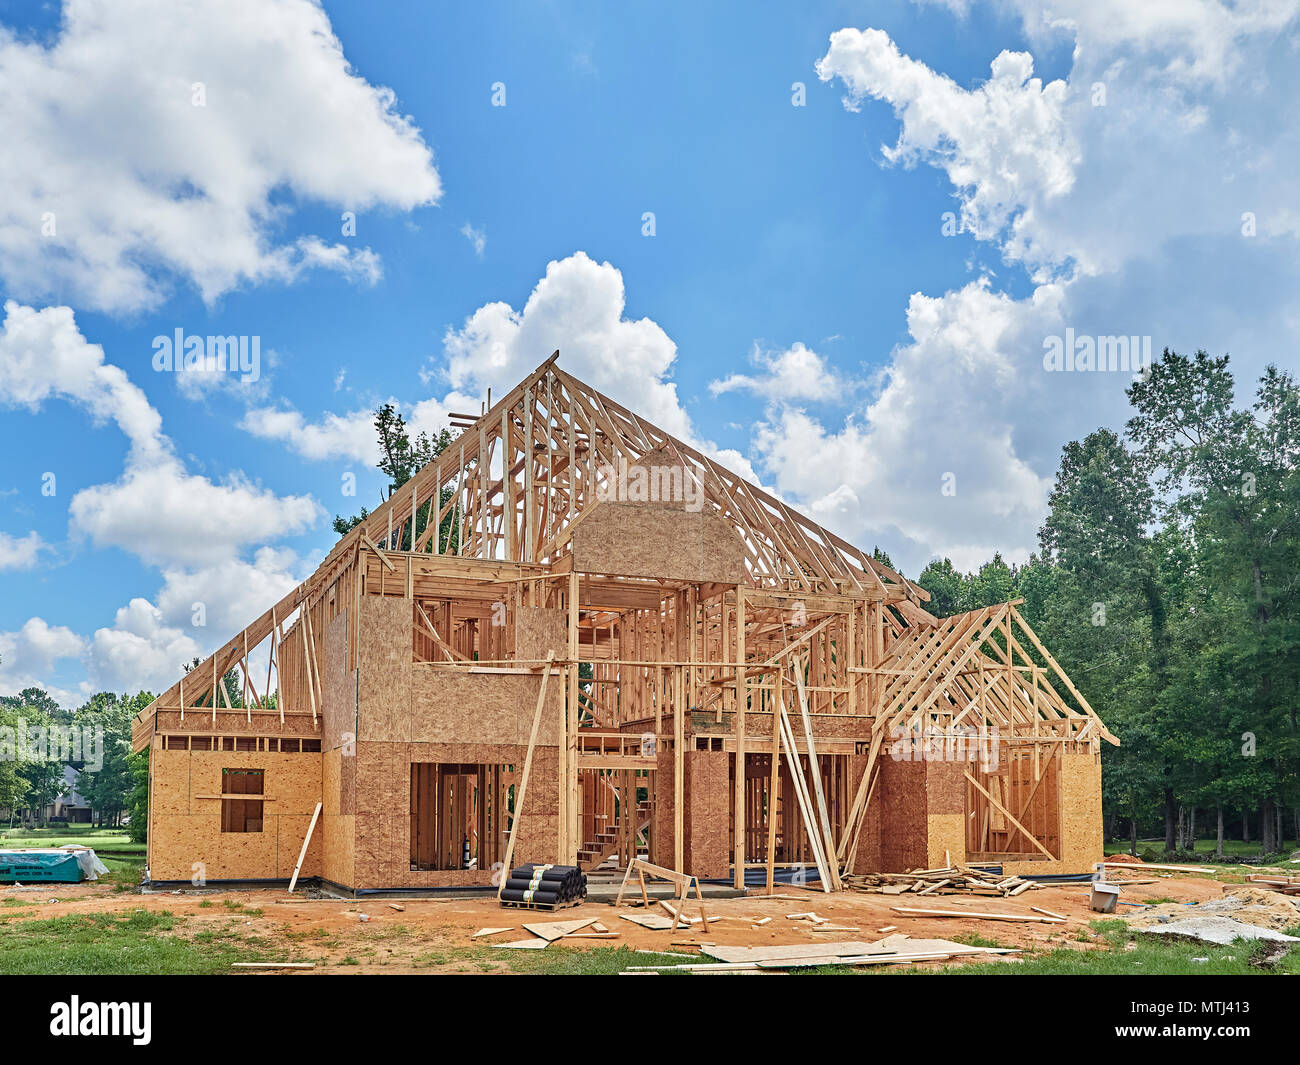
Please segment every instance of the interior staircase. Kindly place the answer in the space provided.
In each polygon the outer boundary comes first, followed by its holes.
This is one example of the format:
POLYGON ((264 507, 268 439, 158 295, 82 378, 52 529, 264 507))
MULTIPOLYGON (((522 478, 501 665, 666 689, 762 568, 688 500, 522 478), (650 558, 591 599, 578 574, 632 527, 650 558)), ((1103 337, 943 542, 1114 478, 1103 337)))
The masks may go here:
MULTIPOLYGON (((616 823, 609 823, 607 827, 598 831, 593 839, 586 840, 578 852, 578 864, 585 869, 593 869, 598 867, 618 850, 621 836, 620 826, 616 823)), ((634 839, 650 825, 652 806, 648 800, 642 800, 636 805, 634 839)))

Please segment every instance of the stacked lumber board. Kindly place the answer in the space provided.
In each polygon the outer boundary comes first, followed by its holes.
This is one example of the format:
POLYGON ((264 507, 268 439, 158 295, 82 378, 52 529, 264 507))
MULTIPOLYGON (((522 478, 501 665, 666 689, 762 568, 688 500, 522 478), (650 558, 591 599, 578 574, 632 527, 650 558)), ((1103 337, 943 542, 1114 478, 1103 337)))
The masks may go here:
POLYGON ((1281 875, 1249 874, 1244 878, 1247 882, 1285 894, 1292 895, 1300 895, 1300 877, 1281 875))
POLYGON ((1038 882, 1017 877, 996 875, 967 865, 956 865, 950 867, 901 873, 880 873, 852 874, 842 877, 845 888, 859 892, 891 895, 916 894, 928 896, 955 894, 978 895, 994 897, 1013 897, 1041 886, 1038 882))

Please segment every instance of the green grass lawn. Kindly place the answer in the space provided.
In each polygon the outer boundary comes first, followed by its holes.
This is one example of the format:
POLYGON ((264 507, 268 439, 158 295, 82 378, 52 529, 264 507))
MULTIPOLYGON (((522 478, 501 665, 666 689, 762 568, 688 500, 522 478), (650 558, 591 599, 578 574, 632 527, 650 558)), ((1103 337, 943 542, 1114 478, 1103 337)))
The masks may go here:
POLYGON ((212 937, 189 939, 176 933, 178 919, 166 911, 137 910, 127 914, 88 914, 24 921, 11 918, 0 923, 0 975, 59 975, 204 974, 230 972, 231 962, 261 960, 260 954, 236 935, 224 940, 212 937))

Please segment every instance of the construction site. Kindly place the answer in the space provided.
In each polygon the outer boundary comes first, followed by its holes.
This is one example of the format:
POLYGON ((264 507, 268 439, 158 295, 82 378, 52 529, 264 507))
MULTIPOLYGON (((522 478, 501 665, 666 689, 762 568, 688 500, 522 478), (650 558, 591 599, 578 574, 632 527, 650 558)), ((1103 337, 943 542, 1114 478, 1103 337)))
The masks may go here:
POLYGON ((149 751, 148 882, 244 885, 302 879, 343 895, 376 891, 491 893, 514 862, 568 865, 621 878, 636 861, 698 881, 772 893, 790 882, 833 893, 864 875, 972 868, 995 883, 1009 878, 1089 873, 1102 856, 1100 744, 1119 742, 1021 616, 1014 601, 947 618, 929 613, 929 594, 862 550, 562 370, 557 353, 477 416, 457 416, 452 444, 338 541, 313 575, 163 692, 134 722, 134 748, 149 751), (232 701, 221 678, 236 669, 243 697, 232 701))

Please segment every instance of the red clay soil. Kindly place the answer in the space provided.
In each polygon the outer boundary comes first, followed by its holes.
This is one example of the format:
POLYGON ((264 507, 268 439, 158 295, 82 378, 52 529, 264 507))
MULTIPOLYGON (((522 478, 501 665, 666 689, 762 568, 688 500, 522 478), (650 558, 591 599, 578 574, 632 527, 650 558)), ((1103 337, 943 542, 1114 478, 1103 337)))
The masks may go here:
MULTIPOLYGON (((974 934, 1002 945, 1043 950, 1061 946, 1095 950, 1089 923, 1100 916, 1088 909, 1088 884, 1056 885, 1032 890, 1012 899, 959 895, 895 896, 849 892, 831 895, 794 888, 783 889, 784 898, 706 899, 707 913, 724 919, 677 932, 649 930, 618 917, 646 911, 594 902, 552 913, 503 908, 493 899, 318 900, 276 889, 192 892, 142 895, 87 883, 0 891, 0 900, 17 899, 25 904, 0 907, 1 921, 18 921, 87 912, 167 911, 188 917, 167 934, 191 937, 206 931, 248 941, 250 952, 271 959, 316 962, 314 973, 505 972, 516 951, 491 948, 490 943, 530 938, 522 924, 593 917, 619 936, 613 939, 569 939, 556 946, 583 949, 617 946, 695 955, 701 942, 754 946, 879 939, 888 924, 910 936, 952 939, 974 934), (920 917, 893 912, 895 906, 1031 915, 1034 905, 1066 916, 1065 924, 1016 923, 978 918, 920 917), (787 915, 808 911, 858 931, 814 932, 812 923, 787 919, 787 915), (470 938, 479 928, 509 926, 515 931, 476 940, 470 938), (772 917, 768 924, 755 928, 755 919, 772 917)), ((1121 897, 1137 903, 1153 896, 1188 903, 1221 897, 1223 885, 1214 879, 1150 872, 1160 882, 1131 887, 1121 897)), ((691 902, 685 912, 696 917, 699 904, 691 902)), ((658 904, 650 912, 668 916, 658 904)), ((1113 878, 1123 884, 1126 872, 1113 878)))

